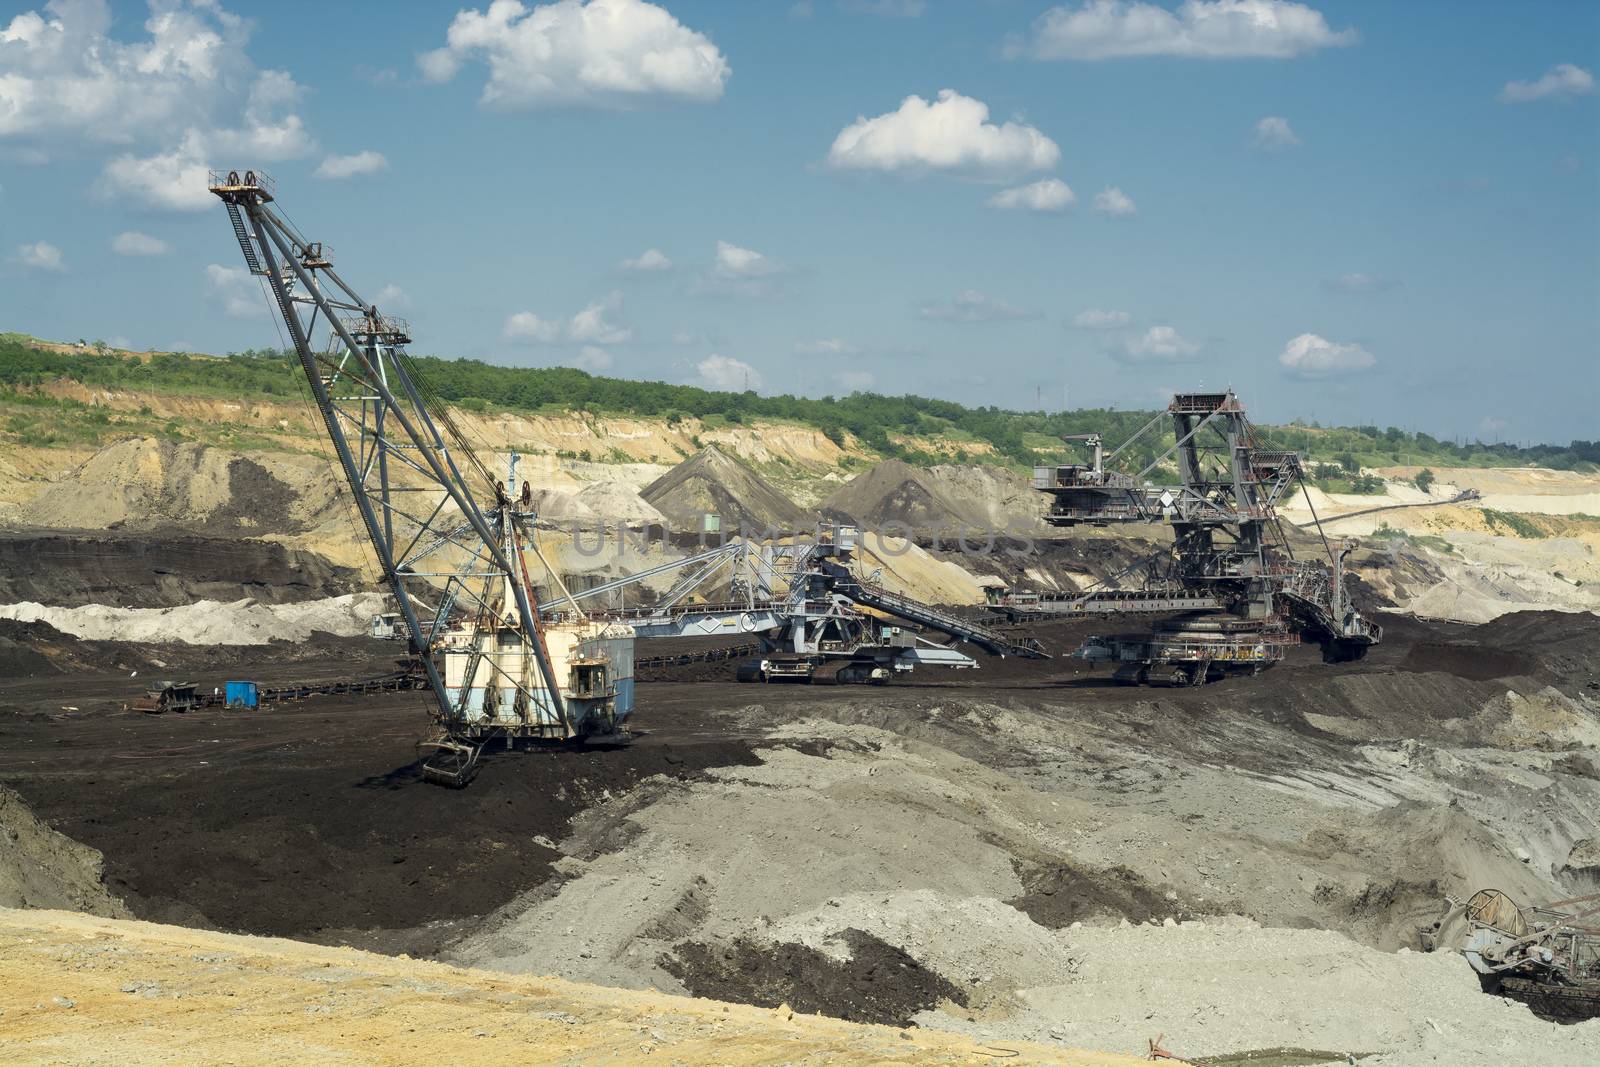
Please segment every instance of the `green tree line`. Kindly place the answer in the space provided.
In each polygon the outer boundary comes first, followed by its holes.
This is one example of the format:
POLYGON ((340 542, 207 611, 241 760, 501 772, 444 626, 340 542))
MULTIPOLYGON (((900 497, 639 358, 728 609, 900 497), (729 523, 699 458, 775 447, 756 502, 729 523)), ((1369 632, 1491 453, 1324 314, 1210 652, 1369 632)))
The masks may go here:
MULTIPOLYGON (((987 444, 1003 460, 1024 465, 1082 454, 1058 441, 1063 434, 1100 432, 1111 449, 1145 424, 1155 412, 1088 409, 1052 413, 1011 411, 992 406, 974 407, 912 395, 891 396, 870 392, 819 398, 708 390, 693 386, 603 377, 572 368, 514 368, 474 360, 416 356, 413 363, 442 398, 472 409, 502 408, 530 412, 560 410, 674 419, 717 417, 735 423, 754 418, 788 420, 816 428, 841 445, 850 433, 880 455, 918 461, 933 459, 895 439, 909 437, 987 444)), ((304 394, 298 362, 290 352, 250 349, 222 357, 163 352, 142 360, 103 354, 92 345, 66 352, 43 349, 23 334, 0 334, 0 386, 16 394, 60 378, 107 388, 233 397, 260 396, 291 398, 304 394)), ((1352 474, 1365 467, 1411 464, 1437 466, 1540 466, 1568 469, 1600 469, 1600 441, 1574 441, 1566 446, 1459 443, 1393 428, 1295 425, 1260 427, 1269 444, 1340 466, 1352 474)), ((1169 442, 1153 433, 1126 453, 1126 466, 1143 467, 1169 442)))

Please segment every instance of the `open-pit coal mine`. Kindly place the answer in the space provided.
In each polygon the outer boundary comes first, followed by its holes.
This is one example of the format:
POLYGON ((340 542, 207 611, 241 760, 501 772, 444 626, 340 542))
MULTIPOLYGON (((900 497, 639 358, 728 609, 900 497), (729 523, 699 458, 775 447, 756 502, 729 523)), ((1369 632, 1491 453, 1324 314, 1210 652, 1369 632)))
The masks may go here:
MULTIPOLYGON (((645 641, 627 742, 490 746, 467 789, 426 783, 417 743, 430 732, 430 692, 337 692, 340 680, 384 676, 406 660, 406 643, 368 634, 353 573, 252 540, 14 531, 3 540, 13 595, 51 608, 0 620, 0 811, 10 844, 0 855, 0 904, 74 910, 639 990, 646 989, 967 1037, 991 1049, 1020 1043, 1133 1053, 1153 1039, 1200 1062, 1489 1063, 1511 1044, 1543 1063, 1591 1063, 1600 1022, 1552 1023, 1517 1000, 1489 996, 1455 951, 1422 951, 1445 902, 1491 886, 1528 905, 1600 890, 1594 813, 1600 804, 1600 617, 1524 611, 1472 626, 1374 609, 1385 639, 1360 660, 1330 663, 1308 642, 1257 676, 1172 688, 1125 686, 1070 653, 1105 620, 1035 621, 1026 628, 1050 658, 976 655, 973 668, 918 670, 884 685, 739 684, 718 649, 740 646, 745 634, 645 641), (247 709, 210 702, 157 715, 133 710, 149 679, 190 682, 202 699, 239 679, 307 694, 247 709), (299 610, 243 632, 220 621, 246 607, 299 610), (132 605, 169 613, 165 631, 135 626, 132 605), (332 602, 359 614, 341 629, 310 609, 332 602), (1229 1059, 1287 1048, 1303 1058, 1229 1059)), ((994 571, 1091 566, 1099 555, 1046 544, 1034 562, 995 559, 994 571)))

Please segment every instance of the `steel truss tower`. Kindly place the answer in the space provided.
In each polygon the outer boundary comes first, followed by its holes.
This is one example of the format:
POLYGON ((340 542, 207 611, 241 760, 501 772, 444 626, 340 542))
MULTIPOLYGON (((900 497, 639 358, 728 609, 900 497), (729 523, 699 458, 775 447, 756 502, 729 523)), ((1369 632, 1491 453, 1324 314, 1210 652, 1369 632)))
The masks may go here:
POLYGON ((511 525, 519 518, 506 492, 472 454, 444 406, 417 375, 405 350, 410 328, 363 297, 335 271, 330 248, 302 236, 274 206, 274 184, 261 172, 210 174, 209 188, 226 206, 246 264, 270 288, 379 565, 408 628, 412 648, 427 672, 445 742, 476 747, 496 736, 568 739, 589 732, 591 726, 569 710, 551 663, 520 542, 511 525), (520 721, 510 725, 471 713, 464 684, 453 697, 431 652, 436 639, 461 615, 473 625, 483 648, 474 650, 469 679, 490 663, 495 691, 513 690, 520 721), (319 328, 329 333, 325 348, 314 345, 319 328), (480 506, 478 494, 495 501, 493 508, 480 506), (510 641, 519 654, 505 656, 510 641))

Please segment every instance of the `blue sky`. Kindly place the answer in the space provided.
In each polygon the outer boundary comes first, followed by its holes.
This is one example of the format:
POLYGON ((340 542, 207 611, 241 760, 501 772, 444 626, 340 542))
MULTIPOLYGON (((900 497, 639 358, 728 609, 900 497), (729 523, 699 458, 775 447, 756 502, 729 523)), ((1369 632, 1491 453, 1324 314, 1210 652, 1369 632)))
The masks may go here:
POLYGON ((246 277, 221 208, 201 190, 205 166, 259 166, 277 177, 283 207, 368 298, 414 322, 415 350, 520 365, 573 364, 616 375, 819 395, 868 388, 1014 407, 1149 406, 1174 389, 1233 385, 1260 419, 1390 423, 1446 436, 1561 441, 1600 434, 1600 122, 1593 76, 1600 45, 1600 5, 1131 0, 814 0, 810 3, 609 0, 549 5, 299 4, 229 10, 212 3, 72 1, 0 10, 0 329, 219 352, 281 343, 262 295, 246 277))

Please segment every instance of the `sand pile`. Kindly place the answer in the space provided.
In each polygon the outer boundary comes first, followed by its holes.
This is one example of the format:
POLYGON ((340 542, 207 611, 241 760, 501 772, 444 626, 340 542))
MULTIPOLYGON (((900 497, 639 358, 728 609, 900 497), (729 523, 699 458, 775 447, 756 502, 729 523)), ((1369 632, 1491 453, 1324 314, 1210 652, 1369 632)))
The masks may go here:
POLYGON ((598 516, 574 493, 551 489, 537 491, 533 495, 533 509, 540 523, 546 525, 593 525, 598 516))
POLYGON ((905 527, 918 531, 961 530, 1036 532, 1042 530, 1043 496, 1033 491, 1020 473, 985 465, 940 465, 919 469, 899 460, 886 460, 859 475, 829 496, 821 506, 825 514, 871 529, 905 527))
POLYGON ((229 603, 204 601, 173 608, 118 608, 96 605, 66 608, 27 602, 0 606, 0 618, 25 622, 42 621, 60 631, 85 639, 145 643, 178 643, 198 645, 260 645, 276 640, 300 642, 319 632, 348 637, 369 633, 371 615, 386 611, 387 598, 382 594, 367 592, 293 604, 264 605, 248 598, 229 603))
POLYGON ((577 499, 605 524, 643 525, 664 524, 667 520, 662 513, 640 496, 638 491, 626 482, 614 481, 596 481, 577 492, 577 499))
MULTIPOLYGON (((907 538, 887 536, 868 531, 860 537, 856 572, 890 589, 927 603, 955 605, 976 605, 984 602, 984 586, 977 576, 963 567, 960 562, 937 558, 907 538)), ((956 561, 964 559, 958 554, 953 554, 956 561)))
POLYGON ((103 882, 103 854, 71 839, 42 823, 14 791, 0 785, 0 908, 40 908, 65 909, 124 919, 130 915, 125 905, 108 891, 103 882))
POLYGON ((708 446, 647 486, 639 495, 681 530, 699 531, 705 514, 719 515, 724 531, 744 528, 795 531, 814 525, 816 519, 762 479, 754 470, 714 446, 708 446))
POLYGON ((800 1013, 478 972, 340 948, 53 912, 0 911, 0 987, 8 1064, 113 1063, 128 1067, 191 1063, 258 1065, 344 1063, 383 1067, 438 1062, 502 1065, 632 1063, 753 1065, 970 1064, 998 1056, 1012 1064, 1066 1067, 1136 1067, 1136 1059, 1014 1043, 999 1051, 957 1034, 854 1024, 800 1013))
POLYGON ((115 526, 142 527, 181 526, 215 533, 302 534, 331 521, 349 522, 337 475, 320 456, 283 453, 243 454, 207 445, 137 437, 105 447, 19 508, 18 519, 24 525, 77 529, 104 529, 115 526))
POLYGON ((1465 1067, 1496 1067, 1521 1060, 1571 1067, 1592 1063, 1600 1044, 1600 1019, 1565 1028, 1541 1021, 1520 1004, 1485 996, 1469 967, 1456 954, 1387 953, 1364 947, 1330 931, 1264 929, 1246 921, 1228 920, 1059 931, 1060 953, 1075 963, 1068 979, 1023 990, 1024 1008, 1008 1019, 971 1022, 963 1014, 930 1011, 918 1020, 925 1025, 983 1034, 984 1040, 1030 1039, 1090 1048, 1128 1050, 1162 1033, 1164 1046, 1178 1056, 1199 1060, 1230 1052, 1285 1047, 1336 1053, 1327 1060, 1343 1063, 1348 1055, 1387 1067, 1431 1063, 1465 1067))
MULTIPOLYGON (((1091 709, 1025 699, 999 707, 936 689, 905 700, 839 695, 807 704, 813 718, 784 720, 779 698, 729 714, 730 730, 767 723, 771 746, 757 750, 761 766, 714 769, 705 782, 654 782, 580 819, 556 866, 565 880, 525 895, 453 949, 456 959, 484 966, 701 994, 738 986, 773 997, 787 979, 796 991, 843 990, 831 1010, 857 1010, 847 993, 862 969, 890 966, 916 990, 951 987, 961 996, 918 1008, 917 1021, 979 1033, 1127 1049, 1163 1031, 1192 1056, 1287 1045, 1393 1057, 1533 1040, 1549 1063, 1577 1063, 1582 1041, 1484 997, 1459 957, 1392 953, 1438 912, 1443 895, 1495 885, 1528 902, 1569 895, 1556 878, 1600 795, 1600 782, 1550 770, 1555 753, 1518 757, 1479 747, 1504 719, 1532 729, 1581 712, 1546 701, 1526 712, 1498 708, 1451 749, 1417 741, 1341 746, 1217 706, 1201 717, 1191 708, 1094 701, 1091 709), (1531 812, 1529 790, 1547 799, 1531 812)), ((1342 676, 1383 707, 1406 703, 1391 673, 1342 676)))
POLYGON ((1578 586, 1549 572, 1521 566, 1495 563, 1481 564, 1466 562, 1441 554, 1433 554, 1432 561, 1445 577, 1400 605, 1422 617, 1477 623, 1485 623, 1510 613, 1555 608, 1578 611, 1600 611, 1600 586, 1578 586))

